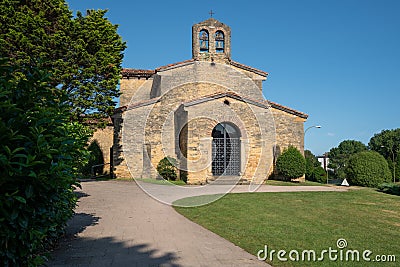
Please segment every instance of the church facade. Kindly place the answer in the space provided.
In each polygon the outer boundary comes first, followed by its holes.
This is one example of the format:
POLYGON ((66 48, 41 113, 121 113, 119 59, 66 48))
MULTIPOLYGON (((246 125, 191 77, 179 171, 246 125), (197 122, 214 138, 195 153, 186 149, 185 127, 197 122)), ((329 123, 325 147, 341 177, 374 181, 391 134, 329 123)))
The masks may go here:
POLYGON ((262 83, 267 79, 268 73, 234 61, 231 57, 231 31, 230 27, 212 18, 192 26, 192 59, 160 67, 154 70, 130 69, 123 69, 120 85, 121 94, 120 105, 113 117, 114 135, 111 159, 116 177, 151 178, 159 177, 156 168, 161 159, 165 157, 172 158, 180 176, 190 184, 207 184, 219 179, 230 179, 243 182, 261 183, 274 172, 274 164, 277 157, 287 146, 292 145, 304 152, 304 123, 309 115, 264 99, 262 92, 262 83))

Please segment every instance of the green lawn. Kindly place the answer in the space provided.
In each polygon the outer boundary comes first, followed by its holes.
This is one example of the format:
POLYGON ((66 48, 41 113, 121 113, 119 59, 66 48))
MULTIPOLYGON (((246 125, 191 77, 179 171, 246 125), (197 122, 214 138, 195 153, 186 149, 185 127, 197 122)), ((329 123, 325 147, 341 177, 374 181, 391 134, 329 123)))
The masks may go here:
MULTIPOLYGON (((360 262, 342 261, 331 262, 327 253, 322 262, 303 261, 298 262, 290 261, 284 262, 277 260, 276 253, 273 257, 272 265, 277 266, 400 266, 400 197, 377 192, 371 189, 359 189, 346 192, 306 192, 284 193, 253 193, 229 194, 217 201, 205 206, 190 208, 174 207, 178 212, 255 255, 267 245, 269 250, 284 250, 288 253, 292 250, 297 250, 301 254, 303 250, 315 250, 318 258, 322 250, 337 249, 336 241, 341 238, 346 239, 348 246, 342 250, 344 254, 349 249, 360 251, 360 262), (361 259, 363 250, 372 250, 371 260, 377 255, 395 255, 397 262, 388 263, 366 262, 361 259)), ((178 202, 190 201, 190 199, 183 199, 178 202)), ((284 255, 289 259, 288 254, 284 255)))
POLYGON ((281 181, 279 180, 266 180, 265 184, 266 183, 268 185, 285 186, 326 186, 326 184, 319 183, 310 181, 300 182, 281 181))
MULTIPOLYGON (((142 182, 155 184, 168 185, 186 185, 186 183, 185 182, 181 180, 173 181, 162 180, 147 178, 135 178, 134 180, 140 181, 142 182)), ((131 179, 133 180, 132 177, 131 179)))

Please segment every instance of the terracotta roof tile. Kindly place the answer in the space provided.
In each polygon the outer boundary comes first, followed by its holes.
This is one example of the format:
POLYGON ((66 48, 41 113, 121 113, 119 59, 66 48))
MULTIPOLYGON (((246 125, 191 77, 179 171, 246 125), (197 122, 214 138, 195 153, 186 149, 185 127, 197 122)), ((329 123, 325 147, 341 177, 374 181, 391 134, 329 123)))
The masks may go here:
MULTIPOLYGON (((185 106, 189 106, 194 105, 227 96, 265 108, 271 107, 297 116, 302 118, 307 119, 309 115, 305 113, 296 110, 268 100, 261 100, 263 101, 252 99, 247 97, 243 97, 235 92, 229 91, 227 92, 219 92, 208 95, 203 96, 187 102, 183 103, 185 106)), ((147 100, 134 103, 127 106, 123 106, 116 109, 114 113, 124 112, 127 110, 129 110, 148 105, 153 104, 159 101, 162 97, 158 97, 147 100)))
POLYGON ((270 107, 289 113, 305 119, 307 119, 308 115, 304 113, 285 106, 279 104, 268 100, 261 100, 263 101, 252 99, 247 97, 243 97, 236 93, 231 91, 227 91, 229 92, 219 92, 201 97, 191 101, 184 103, 186 106, 195 105, 199 103, 206 102, 212 99, 215 99, 227 96, 249 103, 262 107, 266 108, 270 107))
POLYGON ((228 92, 219 92, 204 96, 184 103, 185 106, 189 106, 194 105, 212 100, 212 99, 216 99, 224 97, 230 97, 241 101, 261 107, 265 108, 269 108, 268 102, 256 100, 247 97, 243 97, 235 92, 231 91, 226 91, 228 92))
POLYGON ((111 117, 94 118, 89 116, 83 116, 83 123, 88 125, 101 123, 105 123, 107 125, 112 125, 113 123, 111 117))
POLYGON ((146 100, 138 102, 136 102, 127 106, 126 110, 129 110, 144 106, 150 105, 155 103, 159 101, 161 97, 155 97, 157 98, 153 98, 146 100))
POLYGON ((302 118, 307 119, 309 115, 307 114, 293 109, 279 104, 268 100, 266 100, 270 105, 272 107, 279 110, 284 111, 291 114, 295 115, 302 118))
POLYGON ((150 78, 156 72, 153 70, 133 69, 127 68, 123 68, 121 73, 122 75, 122 77, 130 78, 131 77, 146 78, 150 78))
MULTIPOLYGON (((183 61, 174 63, 159 67, 154 70, 135 69, 127 68, 122 69, 121 73, 123 77, 127 77, 127 78, 131 77, 148 78, 150 77, 158 71, 166 70, 167 69, 177 67, 181 65, 185 65, 189 63, 191 63, 195 61, 195 59, 191 59, 183 61)), ((230 63, 233 66, 252 72, 265 77, 269 74, 268 73, 264 71, 248 66, 238 62, 232 60, 230 63)))
POLYGON ((264 71, 248 66, 232 60, 231 59, 230 64, 233 66, 249 71, 265 77, 268 76, 268 73, 264 71))
POLYGON ((126 111, 127 107, 128 106, 123 106, 119 107, 114 110, 114 114, 117 113, 121 113, 125 111, 126 111))
POLYGON ((162 66, 156 69, 156 71, 160 71, 171 68, 176 67, 180 65, 185 65, 187 64, 196 61, 193 59, 188 59, 190 60, 180 61, 182 62, 173 63, 168 65, 162 66))

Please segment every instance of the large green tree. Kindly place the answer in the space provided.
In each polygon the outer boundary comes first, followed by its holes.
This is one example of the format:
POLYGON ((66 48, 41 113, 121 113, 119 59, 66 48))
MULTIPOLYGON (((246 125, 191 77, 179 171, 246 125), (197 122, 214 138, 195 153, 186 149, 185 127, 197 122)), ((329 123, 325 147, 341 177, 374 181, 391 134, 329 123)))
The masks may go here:
POLYGON ((321 165, 316 156, 309 150, 305 150, 304 152, 305 162, 306 162, 305 177, 307 180, 314 180, 313 177, 315 168, 321 166, 321 165))
MULTIPOLYGON (((82 114, 91 114, 99 116, 109 115, 115 107, 115 97, 120 96, 117 88, 123 56, 123 52, 126 46, 117 32, 117 26, 112 24, 105 16, 106 10, 89 10, 85 16, 78 12, 75 18, 64 0, 3 0, 0 4, 0 57, 9 57, 11 65, 37 67, 43 69, 51 70, 51 84, 65 91, 68 95, 68 99, 72 114, 75 119, 80 119, 82 114)), ((15 76, 23 79, 25 74, 16 71, 15 76)))
POLYGON ((362 143, 362 142, 354 140, 345 140, 340 143, 338 147, 332 148, 329 153, 329 168, 334 169, 337 177, 342 179, 346 178, 345 168, 348 164, 348 159, 349 161, 350 156, 356 153, 367 150, 367 146, 362 143))
POLYGON ((384 130, 379 133, 374 135, 370 140, 368 146, 369 144, 370 149, 375 151, 381 154, 387 161, 392 174, 392 178, 394 178, 393 175, 395 169, 395 176, 398 181, 400 174, 400 156, 399 158, 400 150, 400 128, 391 130, 384 130))

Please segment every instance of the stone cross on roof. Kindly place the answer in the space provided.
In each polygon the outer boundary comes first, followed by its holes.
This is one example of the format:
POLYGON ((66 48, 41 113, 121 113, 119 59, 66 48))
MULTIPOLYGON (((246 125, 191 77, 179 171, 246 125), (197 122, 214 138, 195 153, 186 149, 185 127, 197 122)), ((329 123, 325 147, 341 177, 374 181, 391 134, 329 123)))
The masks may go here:
POLYGON ((214 14, 213 10, 210 10, 209 15, 210 13, 211 19, 215 13, 214 14))

